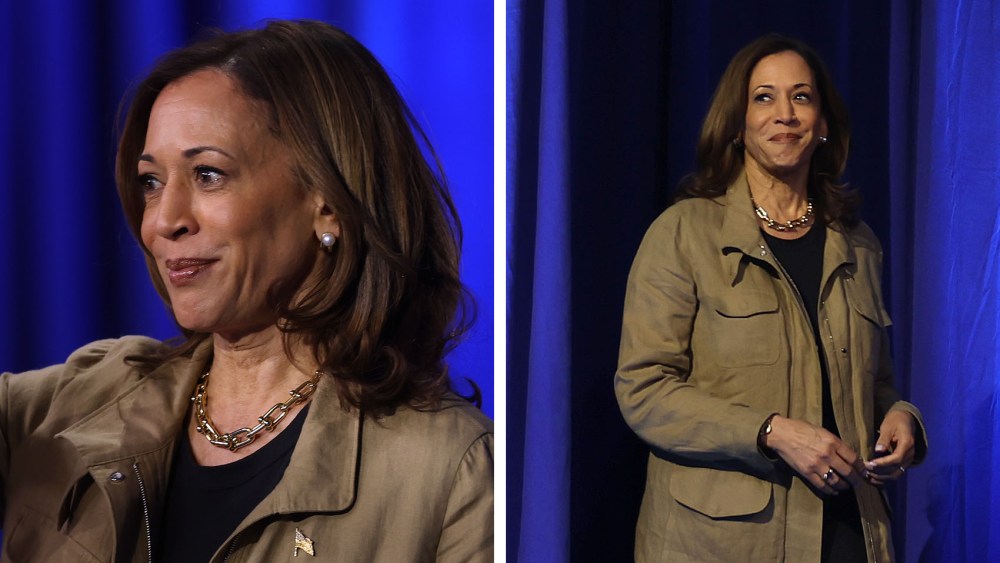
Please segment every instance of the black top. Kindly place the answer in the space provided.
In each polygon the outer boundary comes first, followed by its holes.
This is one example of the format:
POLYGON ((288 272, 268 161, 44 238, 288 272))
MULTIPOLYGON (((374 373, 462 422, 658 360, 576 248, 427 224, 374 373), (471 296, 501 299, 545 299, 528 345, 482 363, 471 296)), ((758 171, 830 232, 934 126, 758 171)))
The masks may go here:
POLYGON ((162 523, 162 532, 156 546, 159 553, 158 561, 185 563, 209 561, 216 551, 241 522, 277 485, 289 463, 292 452, 300 434, 308 409, 307 404, 290 424, 273 439, 259 450, 240 460, 220 466, 199 466, 194 458, 187 432, 182 430, 175 454, 167 491, 162 523))
MULTIPOLYGON (((840 437, 833 412, 828 369, 822 351, 818 318, 818 309, 821 287, 826 230, 823 225, 814 225, 807 233, 798 239, 786 240, 774 237, 763 230, 767 244, 798 291, 810 320, 821 367, 823 419, 824 428, 840 437)), ((822 551, 822 562, 867 562, 864 538, 861 527, 859 510, 852 488, 835 496, 825 498, 822 551)))
POLYGON ((823 427, 840 437, 833 413, 827 367, 822 355, 818 317, 818 308, 826 235, 826 229, 821 227, 813 227, 803 236, 797 239, 787 240, 776 238, 765 232, 766 241, 776 258, 790 278, 801 297, 811 324, 820 360, 822 376, 823 427))

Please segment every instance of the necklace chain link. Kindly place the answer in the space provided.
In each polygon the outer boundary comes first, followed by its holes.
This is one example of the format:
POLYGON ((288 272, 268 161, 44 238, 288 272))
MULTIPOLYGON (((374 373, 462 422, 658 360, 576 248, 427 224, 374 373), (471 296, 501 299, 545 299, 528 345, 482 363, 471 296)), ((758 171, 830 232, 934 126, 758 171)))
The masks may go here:
POLYGON ((784 222, 780 222, 773 219, 768 215, 767 211, 757 204, 751 196, 752 205, 753 204, 758 217, 765 222, 766 226, 780 232, 788 231, 807 224, 812 218, 814 214, 813 202, 812 198, 808 199, 806 212, 801 217, 784 222))
POLYGON ((194 405, 194 413, 197 426, 197 432, 205 436, 211 444, 234 451, 254 442, 258 435, 265 430, 272 431, 285 417, 291 408, 307 400, 314 392, 322 372, 317 370, 311 379, 304 382, 289 392, 290 398, 281 403, 277 403, 257 419, 258 423, 253 427, 243 427, 227 433, 221 433, 214 425, 207 412, 207 390, 209 371, 201 376, 194 395, 191 399, 194 405))

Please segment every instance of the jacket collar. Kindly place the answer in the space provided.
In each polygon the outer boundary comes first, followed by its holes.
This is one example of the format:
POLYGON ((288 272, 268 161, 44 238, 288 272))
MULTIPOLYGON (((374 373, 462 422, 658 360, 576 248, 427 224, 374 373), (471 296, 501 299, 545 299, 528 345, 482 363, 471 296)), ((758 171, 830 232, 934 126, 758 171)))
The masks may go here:
MULTIPOLYGON (((740 253, 754 260, 768 264, 774 272, 780 271, 767 245, 755 214, 745 173, 741 171, 737 178, 717 201, 725 207, 720 240, 720 251, 725 256, 734 255, 728 260, 730 279, 735 280, 737 275, 740 262, 740 253)), ((823 284, 838 267, 856 264, 856 256, 854 246, 841 224, 836 222, 827 226, 827 239, 824 249, 823 284)))
POLYGON ((762 254, 761 250, 766 247, 751 201, 749 188, 745 174, 741 171, 736 180, 729 187, 724 195, 719 198, 719 202, 725 206, 721 235, 721 249, 724 255, 736 250, 755 259, 765 257, 768 253, 762 254))
POLYGON ((196 381, 209 362, 212 354, 211 338, 194 350, 191 358, 179 358, 161 365, 150 373, 141 377, 115 399, 82 420, 56 435, 74 444, 85 465, 94 466, 118 460, 136 457, 161 448, 172 442, 180 431, 196 381))
POLYGON ((359 411, 342 407, 334 382, 328 379, 318 385, 291 459, 282 479, 271 493, 249 514, 244 524, 274 514, 286 514, 298 512, 323 512, 338 513, 350 511, 356 499, 361 471, 361 448, 364 416, 359 411))
MULTIPOLYGON (((210 338, 195 350, 190 359, 180 358, 163 365, 130 386, 120 396, 86 418, 57 435, 73 444, 86 468, 141 456, 171 444, 181 430, 196 382, 209 363, 212 353, 212 344, 210 338)), ((348 411, 341 407, 333 381, 323 381, 318 385, 289 465, 278 485, 250 515, 247 520, 271 514, 303 511, 346 512, 353 506, 358 486, 362 432, 362 415, 356 411, 348 411)))

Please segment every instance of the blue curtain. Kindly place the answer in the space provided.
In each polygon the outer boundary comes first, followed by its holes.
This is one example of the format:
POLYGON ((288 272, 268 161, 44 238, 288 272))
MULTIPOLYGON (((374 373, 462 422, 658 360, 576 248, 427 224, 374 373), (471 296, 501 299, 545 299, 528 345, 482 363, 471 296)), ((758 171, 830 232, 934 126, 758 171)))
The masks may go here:
POLYGON ((415 3, 401 0, 309 1, 224 0, 219 2, 120 0, 94 3, 42 0, 31 2, 4 2, 0 8, 0 322, 0 370, 19 371, 60 362, 74 349, 94 339, 138 333, 166 339, 177 332, 149 281, 140 252, 125 227, 114 190, 113 175, 115 114, 123 92, 165 51, 183 45, 205 27, 233 29, 257 26, 264 18, 307 18, 324 20, 345 29, 373 51, 388 70, 429 135, 444 164, 464 226, 463 278, 478 302, 478 321, 464 343, 450 356, 451 372, 464 392, 464 377, 472 378, 485 393, 484 410, 493 415, 492 164, 492 13, 489 4, 454 0, 415 3))
POLYGON ((1000 295, 1000 111, 1000 5, 986 1, 939 1, 922 3, 919 21, 919 68, 914 85, 916 100, 913 200, 914 208, 911 321, 911 396, 926 410, 933 456, 909 481, 907 493, 908 538, 907 561, 1000 561, 1000 485, 1000 414, 998 410, 1000 355, 1000 295))
POLYGON ((930 434, 931 456, 891 490, 897 554, 905 562, 1000 561, 1000 497, 997 395, 1000 236, 1000 5, 985 0, 861 1, 735 3, 723 1, 619 4, 587 0, 507 3, 508 181, 508 381, 508 552, 522 561, 622 561, 631 558, 634 527, 644 480, 645 448, 620 419, 611 385, 617 357, 622 298, 629 265, 645 229, 669 201, 673 186, 693 167, 694 143, 711 94, 726 63, 738 47, 772 30, 802 38, 817 49, 828 64, 851 112, 854 132, 847 178, 864 194, 863 217, 878 234, 886 250, 885 294, 894 322, 892 337, 899 390, 923 409, 930 434), (553 69, 554 50, 562 55, 565 67, 553 69))
MULTIPOLYGON (((538 140, 537 151, 522 153, 516 150, 508 151, 508 179, 523 178, 531 182, 526 195, 533 201, 521 202, 514 183, 508 183, 508 232, 515 232, 526 222, 536 239, 546 242, 523 248, 524 256, 512 248, 508 255, 509 273, 520 274, 522 264, 531 270, 531 294, 519 296, 529 314, 526 319, 531 337, 527 349, 524 393, 535 399, 529 404, 520 403, 515 409, 524 408, 519 428, 530 428, 533 440, 523 442, 523 459, 544 459, 544 463, 524 465, 523 481, 517 476, 523 496, 507 501, 523 514, 522 528, 524 539, 519 549, 507 551, 522 561, 560 561, 568 558, 569 516, 564 508, 569 502, 570 456, 566 437, 570 434, 569 380, 558 376, 570 363, 571 346, 567 336, 571 320, 570 303, 566 281, 573 275, 570 266, 568 127, 568 43, 566 35, 566 0, 546 1, 540 32, 540 58, 536 74, 525 85, 518 70, 508 74, 507 90, 509 99, 516 99, 528 89, 534 99, 524 110, 523 121, 520 107, 512 106, 511 125, 525 127, 524 134, 538 140), (530 169, 530 179, 520 173, 530 169)), ((526 6, 512 1, 508 6, 511 27, 516 30, 535 22, 524 22, 526 6)))

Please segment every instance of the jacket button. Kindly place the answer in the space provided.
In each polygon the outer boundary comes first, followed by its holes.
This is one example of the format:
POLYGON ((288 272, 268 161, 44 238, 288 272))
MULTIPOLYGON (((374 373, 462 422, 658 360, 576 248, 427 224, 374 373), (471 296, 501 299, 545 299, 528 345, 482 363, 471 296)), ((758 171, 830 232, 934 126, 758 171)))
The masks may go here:
POLYGON ((117 472, 113 472, 109 477, 109 480, 113 482, 120 482, 124 480, 125 479, 125 475, 121 472, 115 471, 117 472))

